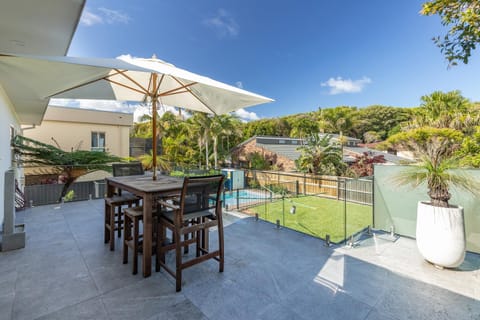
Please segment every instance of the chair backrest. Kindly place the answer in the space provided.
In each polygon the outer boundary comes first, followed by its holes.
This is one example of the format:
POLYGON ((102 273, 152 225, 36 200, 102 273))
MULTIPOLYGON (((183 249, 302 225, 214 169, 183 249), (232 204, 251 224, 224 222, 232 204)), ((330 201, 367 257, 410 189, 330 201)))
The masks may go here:
POLYGON ((180 203, 181 211, 183 214, 214 209, 221 210, 221 194, 224 184, 224 175, 213 175, 210 176, 185 177, 184 180, 180 203))
POLYGON ((112 164, 113 174, 114 177, 120 176, 141 175, 145 174, 144 173, 143 165, 139 162, 129 162, 127 163, 118 163, 112 164))

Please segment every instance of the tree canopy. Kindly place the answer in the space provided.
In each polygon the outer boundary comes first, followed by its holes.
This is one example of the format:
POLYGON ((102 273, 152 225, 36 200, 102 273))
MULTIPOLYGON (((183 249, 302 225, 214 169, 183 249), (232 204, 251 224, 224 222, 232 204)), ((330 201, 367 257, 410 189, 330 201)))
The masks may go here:
POLYGON ((444 55, 450 66, 457 65, 459 61, 467 64, 471 56, 472 52, 480 41, 480 4, 478 0, 432 0, 424 3, 421 12, 424 15, 439 15, 441 19, 441 23, 450 29, 443 37, 439 36, 434 37, 433 40, 444 55))

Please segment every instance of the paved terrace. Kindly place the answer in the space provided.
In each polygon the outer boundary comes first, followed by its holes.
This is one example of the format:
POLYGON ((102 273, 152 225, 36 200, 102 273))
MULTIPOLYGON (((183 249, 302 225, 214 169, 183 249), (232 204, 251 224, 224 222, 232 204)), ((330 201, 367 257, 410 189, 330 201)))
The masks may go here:
POLYGON ((439 270, 423 261, 418 254, 413 240, 401 238, 395 242, 385 240, 380 237, 365 239, 357 248, 337 247, 325 247, 322 241, 287 229, 276 230, 273 225, 250 218, 242 219, 229 216, 225 230, 226 262, 224 274, 218 273, 218 263, 209 261, 186 270, 182 292, 176 294, 173 279, 163 271, 146 278, 131 274, 131 264, 122 265, 119 240, 115 252, 110 252, 107 245, 103 244, 102 199, 65 204, 61 206, 45 206, 29 209, 18 215, 27 224, 27 245, 25 249, 0 254, 0 319, 278 319, 357 319, 361 320, 390 319, 480 319, 480 257, 471 253, 459 270, 439 270))

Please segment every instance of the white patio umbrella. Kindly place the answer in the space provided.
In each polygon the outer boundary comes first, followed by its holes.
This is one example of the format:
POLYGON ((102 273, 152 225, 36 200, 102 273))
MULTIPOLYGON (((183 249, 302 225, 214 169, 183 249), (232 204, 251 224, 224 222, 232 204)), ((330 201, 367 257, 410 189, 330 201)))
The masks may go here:
POLYGON ((59 57, 48 57, 13 55, 0 55, 0 71, 7 69, 16 74, 19 83, 27 82, 29 88, 38 85, 37 89, 41 87, 44 97, 79 99, 107 99, 125 101, 149 102, 152 106, 153 156, 153 179, 156 179, 156 119, 158 103, 214 114, 225 114, 246 107, 273 101, 273 100, 179 68, 156 58, 147 59, 126 57, 121 59, 106 59, 59 57), (59 78, 47 85, 46 77, 53 73, 59 78), (44 74, 35 74, 38 79, 32 80, 32 70, 42 70, 44 74), (16 69, 22 69, 21 74, 16 69))

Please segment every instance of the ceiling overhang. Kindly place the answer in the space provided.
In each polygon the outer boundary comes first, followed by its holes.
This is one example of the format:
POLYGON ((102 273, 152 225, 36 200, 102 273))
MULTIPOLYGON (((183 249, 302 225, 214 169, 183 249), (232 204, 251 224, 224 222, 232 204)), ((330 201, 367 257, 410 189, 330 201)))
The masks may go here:
MULTIPOLYGON (((25 54, 62 56, 66 55, 78 24, 85 4, 85 0, 44 0, 40 1, 22 0, 7 0, 2 2, 0 13, 0 52, 5 52, 25 54)), ((11 101, 18 118, 22 124, 40 124, 47 107, 49 99, 40 99, 32 92, 27 91, 23 92, 22 97, 12 97, 8 89, 8 84, 0 83, 4 88, 11 101)))

